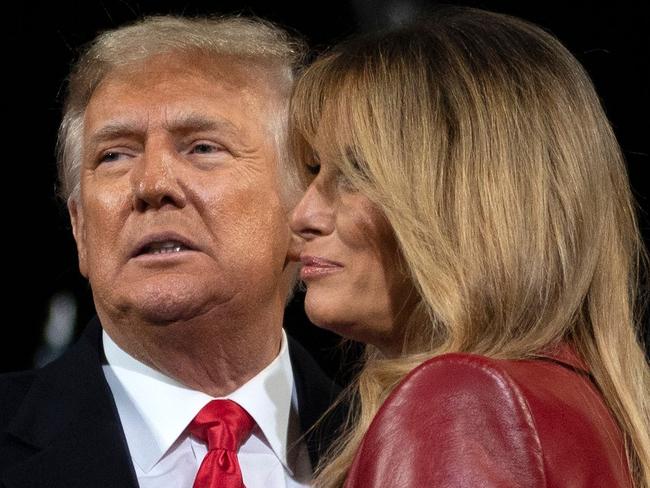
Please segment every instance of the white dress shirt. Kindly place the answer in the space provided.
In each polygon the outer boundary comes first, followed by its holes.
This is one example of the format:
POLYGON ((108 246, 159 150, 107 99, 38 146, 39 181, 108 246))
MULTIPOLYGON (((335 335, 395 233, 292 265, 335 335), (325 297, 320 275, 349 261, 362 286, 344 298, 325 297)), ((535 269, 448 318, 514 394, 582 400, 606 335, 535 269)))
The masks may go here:
MULTIPOLYGON (((214 398, 202 392, 191 389, 140 362, 118 347, 104 330, 103 335, 104 352, 108 363, 102 367, 115 401, 140 487, 145 488, 191 488, 202 461, 207 452, 207 446, 188 432, 188 424, 201 409, 214 398)), ((266 368, 227 397, 242 406, 257 423, 249 439, 239 448, 238 457, 246 488, 309 487, 312 473, 306 445, 300 438, 300 430, 293 376, 286 336, 283 331, 280 353, 266 368)))

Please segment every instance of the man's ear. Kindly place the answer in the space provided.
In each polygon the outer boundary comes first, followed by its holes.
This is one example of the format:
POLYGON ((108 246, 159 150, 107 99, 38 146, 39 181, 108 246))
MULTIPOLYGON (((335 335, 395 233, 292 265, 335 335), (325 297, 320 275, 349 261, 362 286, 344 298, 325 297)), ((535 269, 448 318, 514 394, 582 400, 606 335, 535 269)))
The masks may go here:
POLYGON ((82 206, 79 203, 75 197, 69 197, 67 203, 68 210, 72 226, 73 235, 76 243, 78 254, 79 268, 80 272, 84 277, 88 278, 87 266, 86 235, 85 224, 82 206))

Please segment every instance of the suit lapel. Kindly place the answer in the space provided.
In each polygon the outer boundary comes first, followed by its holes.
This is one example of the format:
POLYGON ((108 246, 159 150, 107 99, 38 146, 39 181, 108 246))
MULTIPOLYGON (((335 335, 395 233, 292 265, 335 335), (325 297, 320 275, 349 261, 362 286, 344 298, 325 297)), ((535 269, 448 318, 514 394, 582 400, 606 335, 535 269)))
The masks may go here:
MULTIPOLYGON (((78 342, 63 356, 40 371, 7 430, 21 450, 30 450, 34 453, 2 474, 3 486, 10 488, 86 488, 91 487, 114 488, 136 488, 138 485, 115 404, 102 370, 101 327, 96 319, 91 322, 78 342)), ((296 387, 301 427, 304 432, 312 466, 316 466, 320 457, 336 437, 340 426, 347 413, 347 407, 342 403, 328 413, 330 407, 340 392, 340 388, 328 378, 307 352, 293 339, 289 338, 289 348, 296 387)))
POLYGON ((32 456, 5 472, 2 480, 7 487, 79 488, 84 487, 137 487, 136 479, 115 405, 101 367, 101 328, 95 319, 88 327, 81 339, 63 357, 42 369, 23 402, 17 415, 9 426, 8 431, 17 441, 32 448, 34 452, 32 456))
POLYGON ((311 356, 296 341, 289 337, 289 350, 291 359, 298 402, 298 407, 301 426, 308 448, 312 467, 316 467, 320 458, 327 450, 334 439, 338 436, 340 428, 347 415, 347 404, 340 403, 330 410, 331 407, 341 391, 340 387, 329 379, 311 356))

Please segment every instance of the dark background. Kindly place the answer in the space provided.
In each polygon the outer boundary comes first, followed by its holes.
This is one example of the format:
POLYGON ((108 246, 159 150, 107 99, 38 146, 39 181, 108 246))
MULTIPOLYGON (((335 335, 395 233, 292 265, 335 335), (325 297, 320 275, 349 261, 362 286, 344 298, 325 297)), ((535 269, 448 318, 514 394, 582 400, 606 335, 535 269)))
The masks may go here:
MULTIPOLYGON (((43 331, 52 297, 60 293, 77 303, 75 335, 93 313, 89 287, 77 272, 76 254, 64 205, 55 198, 55 163, 54 150, 65 76, 81 45, 91 40, 99 30, 110 29, 145 15, 170 13, 183 14, 238 13, 259 15, 301 33, 314 49, 321 49, 351 34, 415 17, 435 1, 381 0, 317 1, 291 6, 291 2, 106 0, 98 1, 31 2, 23 6, 4 7, 2 77, 3 95, 0 99, 3 116, 3 212, 4 296, 0 359, 0 372, 32 367, 37 349, 41 357, 54 351, 43 351, 43 331)), ((632 185, 640 207, 640 220, 647 243, 649 234, 649 185, 645 175, 649 160, 648 127, 649 20, 641 1, 620 1, 616 3, 520 1, 472 1, 446 2, 478 7, 515 15, 537 23, 554 33, 585 66, 592 77, 627 158, 632 185)), ((300 293, 287 311, 288 329, 310 349, 330 372, 344 376, 352 369, 337 346, 339 340, 307 323, 302 312, 301 297, 300 293)))

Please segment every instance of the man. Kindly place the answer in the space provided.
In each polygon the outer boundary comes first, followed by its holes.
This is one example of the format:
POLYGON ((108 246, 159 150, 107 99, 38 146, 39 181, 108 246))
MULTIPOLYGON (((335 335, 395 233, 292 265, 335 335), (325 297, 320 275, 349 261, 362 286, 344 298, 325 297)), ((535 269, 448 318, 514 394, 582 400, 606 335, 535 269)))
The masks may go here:
POLYGON ((300 59, 300 48, 281 31, 263 22, 241 19, 192 20, 158 16, 99 36, 78 62, 71 76, 60 135, 60 175, 78 251, 80 271, 90 282, 98 318, 90 324, 79 342, 63 357, 39 371, 6 376, 0 382, 2 436, 0 440, 0 480, 7 486, 88 487, 171 486, 228 486, 307 486, 323 443, 318 430, 309 430, 330 404, 336 390, 299 346, 288 342, 282 330, 283 308, 294 278, 285 255, 291 238, 285 218, 295 198, 290 172, 284 170, 285 122, 293 68, 300 59), (214 437, 227 437, 242 430, 233 447, 213 446, 214 437), (209 405, 227 406, 209 419, 209 430, 200 430, 209 405), (239 422, 233 428, 226 420, 232 407, 239 422), (211 402, 216 398, 229 398, 231 402, 211 402), (217 424, 226 431, 210 431, 217 424))

